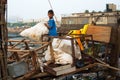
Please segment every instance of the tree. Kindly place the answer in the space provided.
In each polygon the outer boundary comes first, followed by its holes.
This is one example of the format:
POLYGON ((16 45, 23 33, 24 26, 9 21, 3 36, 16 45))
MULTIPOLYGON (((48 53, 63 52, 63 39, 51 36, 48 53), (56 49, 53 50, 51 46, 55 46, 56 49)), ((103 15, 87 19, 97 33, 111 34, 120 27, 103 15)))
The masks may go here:
POLYGON ((33 22, 27 23, 18 22, 16 23, 7 23, 7 26, 9 27, 13 27, 20 26, 18 27, 26 26, 30 26, 31 27, 37 24, 37 22, 33 22))
POLYGON ((97 11, 93 10, 92 13, 95 13, 97 11))
POLYGON ((89 10, 85 10, 85 13, 89 13, 89 10))
POLYGON ((98 11, 100 13, 103 11, 98 11))
POLYGON ((119 12, 120 12, 120 10, 115 10, 119 12))

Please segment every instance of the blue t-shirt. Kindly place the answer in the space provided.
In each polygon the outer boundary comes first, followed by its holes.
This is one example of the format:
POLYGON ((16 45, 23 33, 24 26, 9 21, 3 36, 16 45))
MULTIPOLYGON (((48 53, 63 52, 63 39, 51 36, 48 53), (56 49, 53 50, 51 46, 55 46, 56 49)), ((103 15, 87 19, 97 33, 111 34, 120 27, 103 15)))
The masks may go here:
POLYGON ((57 31, 55 22, 53 18, 51 19, 49 19, 48 24, 50 28, 49 31, 49 36, 57 36, 57 31))

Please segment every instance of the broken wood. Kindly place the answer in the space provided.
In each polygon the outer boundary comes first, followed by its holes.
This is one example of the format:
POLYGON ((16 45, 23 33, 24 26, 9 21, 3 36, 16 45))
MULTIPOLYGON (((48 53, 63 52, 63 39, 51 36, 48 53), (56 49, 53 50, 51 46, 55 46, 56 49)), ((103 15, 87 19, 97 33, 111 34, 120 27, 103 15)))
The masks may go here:
POLYGON ((50 50, 51 60, 55 61, 54 51, 52 46, 52 42, 50 42, 50 50))
POLYGON ((12 48, 13 48, 18 45, 26 39, 22 39, 22 40, 11 47, 12 48))
POLYGON ((14 79, 16 80, 28 80, 32 78, 30 77, 37 73, 37 71, 32 71, 30 72, 29 73, 24 75, 24 76, 14 79))
POLYGON ((50 43, 47 43, 42 46, 34 50, 36 51, 36 52, 48 46, 50 43))
POLYGON ((99 59, 92 56, 90 56, 90 57, 100 63, 95 63, 102 66, 107 67, 114 70, 120 71, 120 69, 115 67, 111 66, 108 64, 99 59))
MULTIPOLYGON (((20 42, 22 40, 17 40, 9 39, 8 42, 20 42)), ((24 42, 30 42, 30 40, 24 40, 24 42)))
POLYGON ((117 71, 120 71, 120 68, 118 68, 111 66, 107 64, 96 63, 98 64, 98 65, 106 67, 117 71))
MULTIPOLYGON (((40 42, 36 41, 38 42, 33 42, 29 40, 25 40, 23 41, 28 43, 35 44, 41 44, 50 43, 48 42, 40 42)), ((10 40, 12 39, 8 40, 8 42, 20 42, 22 40, 10 40)))
POLYGON ((32 76, 32 78, 38 78, 42 77, 51 76, 49 73, 43 72, 44 73, 39 73, 32 76))
POLYGON ((30 52, 30 50, 20 50, 8 49, 8 52, 30 52))

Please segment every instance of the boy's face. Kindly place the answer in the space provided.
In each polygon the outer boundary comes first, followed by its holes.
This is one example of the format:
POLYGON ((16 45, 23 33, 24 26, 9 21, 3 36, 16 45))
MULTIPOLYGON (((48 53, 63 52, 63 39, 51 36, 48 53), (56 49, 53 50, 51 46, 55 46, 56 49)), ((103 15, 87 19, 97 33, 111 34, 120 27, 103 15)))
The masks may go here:
POLYGON ((48 13, 48 16, 49 18, 53 18, 54 14, 50 13, 48 13))

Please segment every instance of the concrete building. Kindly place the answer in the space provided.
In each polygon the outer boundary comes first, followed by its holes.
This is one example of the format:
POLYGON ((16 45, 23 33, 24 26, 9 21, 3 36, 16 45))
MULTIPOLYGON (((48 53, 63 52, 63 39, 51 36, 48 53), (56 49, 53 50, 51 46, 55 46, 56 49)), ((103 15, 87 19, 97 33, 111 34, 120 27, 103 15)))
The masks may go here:
POLYGON ((112 3, 113 4, 106 4, 106 10, 107 12, 116 11, 116 5, 112 3))
POLYGON ((98 25, 112 25, 117 24, 118 20, 120 20, 120 12, 114 12, 116 11, 112 12, 102 12, 98 13, 100 12, 90 13, 74 13, 70 15, 66 16, 68 15, 63 15, 61 19, 61 27, 64 27, 72 29, 81 29, 79 28, 83 27, 84 24, 88 24, 89 23, 94 22, 98 25))

